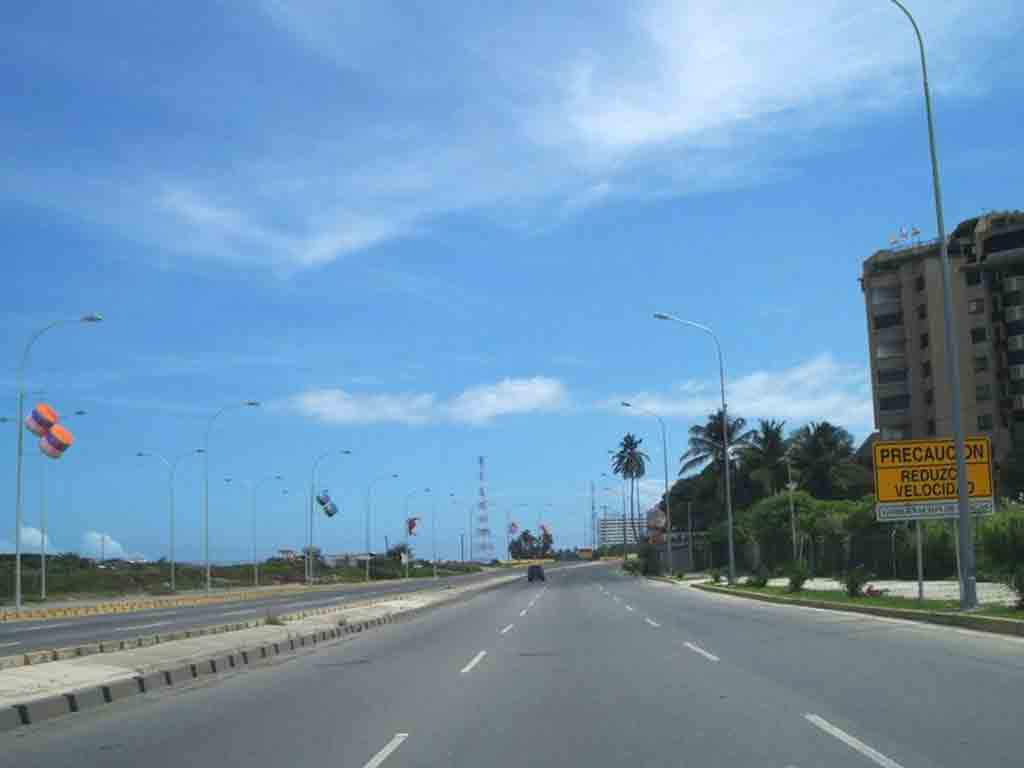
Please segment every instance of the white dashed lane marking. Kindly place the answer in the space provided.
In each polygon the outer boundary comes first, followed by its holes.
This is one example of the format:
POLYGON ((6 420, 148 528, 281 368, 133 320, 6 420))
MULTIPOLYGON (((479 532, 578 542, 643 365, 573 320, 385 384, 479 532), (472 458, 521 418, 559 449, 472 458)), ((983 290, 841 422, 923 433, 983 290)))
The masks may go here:
POLYGON ((716 656, 694 644, 689 642, 685 642, 684 646, 711 661, 718 662, 720 659, 716 656))
POLYGON ((480 651, 469 663, 460 670, 460 674, 467 674, 487 655, 487 651, 480 651))

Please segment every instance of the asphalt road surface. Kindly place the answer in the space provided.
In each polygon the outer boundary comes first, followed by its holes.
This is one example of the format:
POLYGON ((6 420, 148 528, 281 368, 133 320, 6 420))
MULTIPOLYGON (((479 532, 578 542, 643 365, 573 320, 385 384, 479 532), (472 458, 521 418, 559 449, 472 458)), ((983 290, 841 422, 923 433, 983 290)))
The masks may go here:
POLYGON ((181 606, 124 613, 74 617, 61 617, 45 620, 29 620, 0 623, 0 656, 39 650, 71 647, 75 645, 183 630, 265 617, 268 613, 283 613, 309 608, 323 607, 368 598, 434 588, 440 583, 467 584, 494 576, 486 572, 438 579, 421 578, 375 582, 367 586, 349 584, 292 595, 268 594, 267 598, 193 606, 181 606))
POLYGON ((136 698, 0 737, 0 753, 8 765, 62 768, 89 766, 168 768, 319 766, 366 768, 408 768, 412 766, 720 766, 939 768, 1020 765, 1021 690, 1024 685, 1024 646, 1018 640, 860 616, 749 602, 621 576, 610 566, 571 567, 550 574, 546 584, 517 583, 273 666, 136 698))

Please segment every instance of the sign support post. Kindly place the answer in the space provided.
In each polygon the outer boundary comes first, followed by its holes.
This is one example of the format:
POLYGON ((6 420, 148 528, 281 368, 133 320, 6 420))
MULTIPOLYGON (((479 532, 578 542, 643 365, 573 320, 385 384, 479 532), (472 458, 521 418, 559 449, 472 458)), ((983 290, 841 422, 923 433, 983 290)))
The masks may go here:
POLYGON ((922 521, 919 519, 915 521, 916 545, 917 575, 918 577, 918 600, 922 602, 924 598, 923 581, 923 562, 922 539, 922 521))

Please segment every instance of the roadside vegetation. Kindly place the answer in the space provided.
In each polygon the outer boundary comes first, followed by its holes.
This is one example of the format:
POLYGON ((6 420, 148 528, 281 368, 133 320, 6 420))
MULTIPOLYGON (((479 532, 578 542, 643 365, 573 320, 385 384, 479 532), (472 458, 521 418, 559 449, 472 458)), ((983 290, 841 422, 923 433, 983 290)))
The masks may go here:
MULTIPOLYGON (((784 422, 765 418, 752 427, 743 417, 730 415, 728 425, 737 571, 755 580, 788 577, 790 592, 799 593, 809 578, 830 577, 844 583, 849 599, 857 599, 872 580, 917 578, 915 524, 910 522, 880 523, 875 519, 870 441, 857 450, 851 433, 826 421, 812 422, 787 434, 784 422)), ((693 570, 724 576, 728 563, 721 411, 690 428, 687 451, 679 458, 679 477, 669 491, 672 531, 693 531, 693 570)), ((1024 499, 1024 455, 1011 455, 996 480, 1002 498, 995 514, 973 520, 979 581, 999 581, 1015 589, 1024 609, 1024 504, 1009 499, 1024 499)), ((934 520, 921 523, 924 572, 927 580, 956 579, 957 559, 954 520, 934 520)), ((628 433, 612 453, 612 469, 632 486, 645 475, 647 458, 640 449, 642 439, 628 433)), ((642 513, 631 489, 628 522, 641 540, 663 541, 664 497, 650 515, 642 513)), ((625 561, 628 570, 638 573, 659 572, 658 546, 629 546, 630 551, 640 562, 625 561)))
MULTIPOLYGON (((134 563, 121 560, 107 560, 101 563, 69 552, 47 556, 47 596, 50 601, 96 597, 147 595, 153 596, 170 594, 170 566, 166 560, 149 563, 134 563)), ((303 561, 273 558, 260 563, 260 585, 300 584, 305 582, 303 561)), ((252 586, 253 570, 251 564, 212 565, 211 581, 214 589, 244 589, 252 586)), ((352 583, 365 581, 364 565, 329 565, 321 558, 316 565, 317 583, 352 583)), ((22 554, 22 580, 23 598, 26 603, 39 602, 41 575, 39 555, 22 554)), ((176 567, 176 586, 178 592, 204 589, 206 572, 201 564, 178 563, 176 567)), ((374 557, 371 567, 374 580, 398 579, 403 576, 403 568, 395 555, 374 557)), ((0 605, 10 604, 13 591, 14 555, 0 555, 0 605)), ((449 576, 481 571, 479 564, 439 563, 438 576, 449 576)), ((415 560, 410 566, 410 577, 417 578, 434 576, 430 562, 415 560)))

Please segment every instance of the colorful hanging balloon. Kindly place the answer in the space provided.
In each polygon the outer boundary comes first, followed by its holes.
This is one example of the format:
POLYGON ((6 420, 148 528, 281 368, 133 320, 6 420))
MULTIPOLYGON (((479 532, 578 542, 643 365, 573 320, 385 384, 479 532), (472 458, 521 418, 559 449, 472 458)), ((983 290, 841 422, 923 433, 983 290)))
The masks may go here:
POLYGON ((337 506, 330 498, 328 491, 324 490, 315 497, 323 512, 328 518, 335 516, 339 511, 337 506))
POLYGON ((416 527, 420 519, 419 517, 411 517, 406 520, 408 535, 416 535, 415 532, 416 527))
POLYGON ((510 522, 508 529, 508 533, 511 535, 515 535, 518 532, 519 528, 518 524, 514 522, 510 522))
POLYGON ((35 435, 42 437, 48 433, 52 427, 58 423, 58 415, 54 408, 46 404, 38 404, 26 418, 25 423, 26 428, 35 435))
POLYGON ((73 443, 73 437, 71 432, 63 426, 57 425, 53 425, 51 429, 41 437, 39 443, 41 451, 47 456, 54 459, 59 459, 63 454, 73 443))

